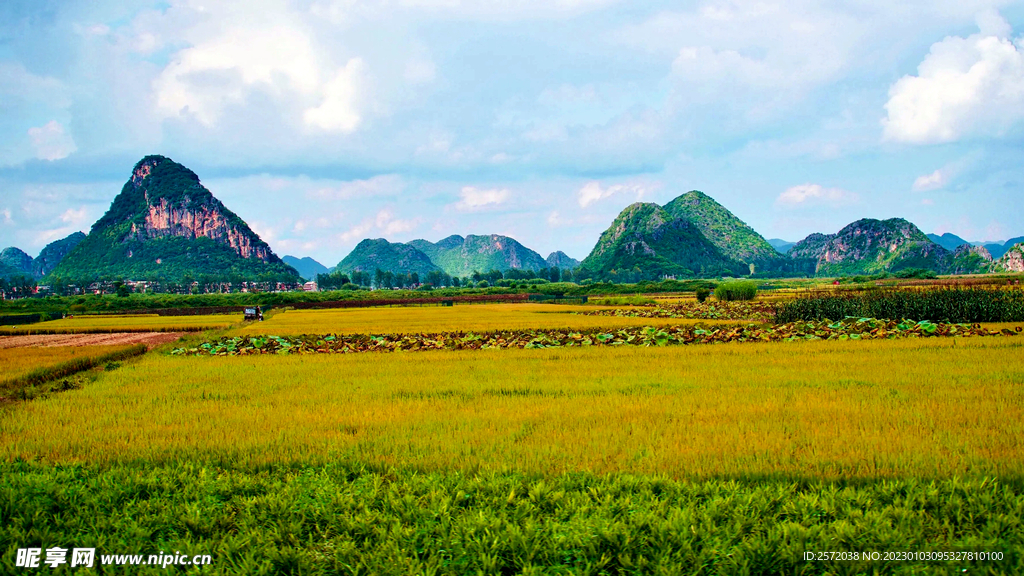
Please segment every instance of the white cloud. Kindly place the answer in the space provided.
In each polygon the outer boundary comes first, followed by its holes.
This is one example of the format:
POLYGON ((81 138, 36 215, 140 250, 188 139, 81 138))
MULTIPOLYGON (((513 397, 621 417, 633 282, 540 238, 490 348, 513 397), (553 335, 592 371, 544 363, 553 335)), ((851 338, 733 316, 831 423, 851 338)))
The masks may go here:
POLYGON ((510 193, 508 189, 481 189, 471 186, 466 186, 461 189, 459 202, 455 204, 456 209, 463 211, 475 211, 486 207, 499 205, 504 203, 508 200, 510 193))
POLYGON ((912 190, 916 192, 936 190, 943 188, 949 183, 951 176, 949 170, 943 169, 939 169, 930 174, 920 176, 916 178, 912 186, 912 190))
POLYGON ((43 126, 30 128, 28 133, 36 158, 50 161, 65 158, 78 149, 70 134, 65 133, 63 126, 54 119, 43 126))
POLYGON ((396 219, 391 211, 386 208, 378 212, 374 218, 368 218, 346 231, 337 236, 344 243, 349 243, 355 240, 363 240, 370 232, 375 231, 379 232, 386 236, 391 236, 410 232, 417 228, 423 220, 419 217, 411 219, 396 219))
POLYGON ((932 45, 929 53, 918 67, 918 74, 905 76, 890 87, 888 102, 884 105, 888 115, 882 120, 884 138, 888 140, 921 144, 956 141, 969 136, 1001 136, 1024 117, 1024 40, 1011 41, 1004 36, 1010 33, 1009 25, 996 12, 984 12, 978 19, 981 33, 966 37, 949 37, 932 45))
POLYGON ((319 89, 325 89, 326 105, 338 89, 332 81, 323 87, 315 49, 310 37, 285 6, 278 2, 266 2, 256 6, 227 3, 192 7, 197 25, 185 33, 182 39, 192 45, 175 53, 167 66, 153 83, 158 111, 166 117, 191 116, 207 126, 215 125, 226 105, 244 102, 252 90, 258 87, 278 95, 287 89, 311 96, 319 89))
POLYGON ((349 199, 392 196, 397 195, 406 189, 406 183, 402 177, 393 174, 377 175, 368 179, 360 179, 342 182, 332 185, 317 187, 310 195, 317 198, 349 199))
POLYGON ((581 207, 586 207, 593 203, 620 193, 634 194, 637 202, 651 189, 647 186, 639 183, 619 184, 604 187, 597 181, 592 181, 585 184, 578 192, 578 202, 581 207))
POLYGON ((0 212, 3 216, 3 224, 14 224, 12 217, 12 212, 10 208, 6 208, 1 211, 0 212))
POLYGON ((334 78, 324 86, 323 91, 324 96, 322 104, 318 107, 307 109, 304 114, 305 124, 329 131, 336 131, 344 133, 349 133, 355 130, 361 121, 361 117, 356 108, 358 93, 358 87, 364 67, 362 59, 354 58, 349 60, 346 66, 337 71, 334 78))
POLYGON ((835 207, 855 203, 859 198, 857 194, 838 188, 826 188, 818 184, 812 184, 808 183, 791 187, 782 192, 776 200, 776 204, 785 207, 796 207, 820 204, 827 204, 835 207))

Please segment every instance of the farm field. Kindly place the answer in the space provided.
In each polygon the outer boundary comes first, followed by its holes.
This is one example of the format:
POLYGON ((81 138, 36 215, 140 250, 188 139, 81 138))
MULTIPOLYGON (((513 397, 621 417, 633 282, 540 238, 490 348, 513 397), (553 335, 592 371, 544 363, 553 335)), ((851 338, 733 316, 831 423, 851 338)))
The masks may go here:
MULTIPOLYGON (((279 336, 316 333, 356 334, 415 333, 491 331, 500 329, 583 328, 613 328, 627 326, 640 326, 678 324, 687 322, 676 319, 664 319, 582 316, 575 313, 602 309, 602 307, 546 304, 481 304, 471 305, 413 307, 332 309, 328 310, 295 310, 275 312, 263 322, 251 323, 234 329, 229 333, 240 335, 271 334, 279 336)), ((715 321, 703 320, 708 324, 715 321)))
POLYGON ((111 552, 150 553, 167 548, 215 557, 203 574, 303 574, 514 573, 593 574, 676 573, 684 566, 703 573, 886 573, 1019 572, 1022 562, 1024 374, 1019 338, 996 337, 865 342, 805 342, 670 348, 510 350, 326 356, 177 357, 154 353, 107 373, 85 388, 3 409, 0 424, 0 500, 19 505, 3 509, 0 542, 74 543, 111 552), (1002 559, 935 563, 872 560, 808 562, 801 556, 807 551, 993 551, 1002 559))
POLYGON ((228 315, 167 316, 151 315, 90 315, 43 322, 15 327, 0 327, 0 335, 7 333, 78 333, 132 331, 200 331, 210 329, 226 328, 242 321, 242 314, 228 315))
MULTIPOLYGON (((172 355, 163 348, 109 370, 93 370, 79 388, 0 406, 0 538, 3 566, 14 566, 14 549, 23 546, 94 546, 103 553, 155 554, 164 549, 213 556, 213 564, 191 574, 654 574, 1021 573, 1024 567, 1024 363, 1020 336, 949 336, 890 340, 719 343, 701 346, 443 350, 385 353, 231 356, 172 355), (806 560, 805 552, 985 552, 999 555, 939 562, 875 558, 806 560)), ((716 324, 708 320, 580 315, 607 307, 535 304, 273 311, 263 323, 237 324, 219 335, 376 334, 716 324)), ((88 317, 163 331, 198 317, 88 317)), ((10 349, 10 366, 61 349, 10 349)), ((132 566, 112 573, 166 574, 155 566, 132 566)), ((984 327, 1015 330, 1019 323, 984 323, 984 327)))
POLYGON ((19 377, 36 369, 57 365, 76 358, 100 356, 126 347, 122 345, 108 345, 106 346, 92 346, 38 347, 0 348, 0 382, 9 380, 19 377))
POLYGON ((373 465, 401 465, 426 470, 488 470, 551 474, 576 471, 658 474, 681 478, 764 475, 832 479, 856 478, 1020 476, 1024 469, 1024 394, 1020 339, 995 337, 986 339, 736 344, 680 348, 515 350, 379 355, 233 357, 229 358, 150 356, 110 373, 86 389, 18 408, 3 418, 0 434, 2 457, 67 462, 118 463, 127 459, 167 460, 181 457, 214 463, 325 463, 342 459, 373 465))

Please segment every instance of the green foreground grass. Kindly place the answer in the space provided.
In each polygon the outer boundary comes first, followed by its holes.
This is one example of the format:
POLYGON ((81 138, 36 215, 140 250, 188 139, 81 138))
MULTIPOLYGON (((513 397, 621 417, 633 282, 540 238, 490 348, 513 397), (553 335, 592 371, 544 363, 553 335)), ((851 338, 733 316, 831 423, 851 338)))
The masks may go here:
MULTIPOLYGON (((8 461, 0 466, 0 549, 4 550, 0 565, 13 569, 16 547, 97 547, 97 554, 157 554, 162 551, 212 555, 212 565, 182 572, 209 574, 780 574, 963 574, 1010 574, 1022 571, 1024 497, 1020 486, 989 480, 818 482, 744 479, 680 481, 651 476, 571 474, 537 477, 513 473, 422 473, 337 464, 320 467, 210 467, 187 462, 154 466, 142 463, 107 466, 51 466, 8 461), (1002 560, 944 561, 866 560, 804 560, 806 551, 880 552, 979 551, 1000 553, 1002 560)), ((167 574, 161 567, 104 567, 103 574, 167 574)))

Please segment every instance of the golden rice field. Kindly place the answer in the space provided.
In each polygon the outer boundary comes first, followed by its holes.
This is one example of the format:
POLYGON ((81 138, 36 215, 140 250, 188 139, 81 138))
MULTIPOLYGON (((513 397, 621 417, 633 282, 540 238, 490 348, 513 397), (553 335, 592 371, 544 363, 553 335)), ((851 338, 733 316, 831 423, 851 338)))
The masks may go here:
POLYGON ((168 331, 196 329, 211 329, 226 328, 242 321, 242 314, 197 315, 193 316, 162 316, 154 314, 150 315, 86 315, 13 327, 0 327, 0 333, 34 331, 53 333, 69 333, 95 331, 141 331, 145 330, 168 331))
POLYGON ((56 347, 28 347, 0 349, 0 382, 9 380, 19 377, 39 368, 54 366, 73 359, 85 357, 96 357, 125 348, 124 344, 111 346, 92 346, 84 347, 78 346, 56 347))
POLYGON ((1024 340, 1005 338, 849 342, 806 342, 666 348, 523 350, 379 354, 194 358, 153 354, 106 374, 85 388, 11 408, 0 419, 0 460, 24 459, 50 463, 118 464, 127 461, 167 462, 182 459, 238 465, 350 462, 428 470, 485 470, 551 474, 573 471, 655 474, 681 478, 773 476, 824 479, 915 477, 1020 477, 1024 469, 1024 340))
MULTIPOLYGON (((359 308, 319 310, 290 310, 275 313, 262 322, 250 323, 232 330, 231 334, 248 335, 259 334, 288 335, 326 333, 347 334, 422 333, 466 331, 471 332, 524 329, 561 328, 615 328, 627 326, 683 324, 691 321, 676 319, 663 319, 582 316, 573 313, 601 307, 543 304, 481 304, 469 305, 417 307, 359 308)), ((712 324, 717 322, 704 319, 703 323, 712 324)), ((737 321, 720 321, 732 325, 737 321)))

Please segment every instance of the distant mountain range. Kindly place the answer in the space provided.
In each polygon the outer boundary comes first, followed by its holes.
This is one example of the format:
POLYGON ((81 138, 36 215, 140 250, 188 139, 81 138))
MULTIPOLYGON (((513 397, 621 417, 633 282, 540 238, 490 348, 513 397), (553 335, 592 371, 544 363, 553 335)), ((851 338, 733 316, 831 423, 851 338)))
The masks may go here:
MULTIPOLYGON (((399 244, 383 239, 364 239, 336 267, 343 272, 443 273, 461 277, 496 270, 576 269, 577 278, 628 281, 673 277, 854 275, 922 268, 941 273, 975 273, 1024 270, 1024 236, 1000 244, 971 243, 953 234, 927 235, 905 219, 857 220, 834 234, 813 234, 796 243, 778 239, 767 240, 702 191, 689 191, 664 205, 637 203, 626 207, 601 235, 592 251, 581 263, 558 250, 545 258, 512 238, 500 235, 452 235, 436 242, 421 239, 399 244)), ((47 245, 35 259, 13 246, 0 251, 0 277, 24 276, 74 282, 108 279, 160 280, 174 282, 190 279, 251 280, 299 282, 330 270, 312 258, 277 257, 263 240, 201 184, 197 174, 163 156, 147 156, 136 164, 128 181, 87 236, 79 232, 47 245)))
POLYGON ((66 237, 53 242, 44 247, 38 256, 34 259, 21 250, 15 247, 9 247, 0 252, 0 277, 8 278, 16 276, 30 277, 38 280, 50 273, 63 258, 79 243, 87 236, 81 232, 76 232, 66 237))
POLYGON ((314 259, 309 257, 298 258, 298 257, 287 255, 282 257, 282 261, 296 270, 303 279, 308 281, 315 280, 317 274, 325 274, 330 271, 327 267, 314 259))

